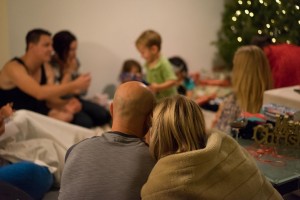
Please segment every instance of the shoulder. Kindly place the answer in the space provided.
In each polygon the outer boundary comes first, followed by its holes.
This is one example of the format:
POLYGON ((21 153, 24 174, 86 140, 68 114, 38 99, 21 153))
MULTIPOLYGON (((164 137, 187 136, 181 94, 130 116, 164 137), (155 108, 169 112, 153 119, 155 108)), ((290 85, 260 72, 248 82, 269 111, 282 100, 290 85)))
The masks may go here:
POLYGON ((11 60, 9 61, 5 64, 1 70, 1 75, 4 76, 10 76, 16 74, 21 75, 19 74, 26 73, 27 75, 26 67, 17 61, 15 60, 11 60))
POLYGON ((163 72, 168 73, 172 73, 173 75, 173 72, 175 77, 175 74, 171 64, 168 59, 163 56, 160 56, 160 57, 157 64, 156 68, 163 72))
POLYGON ((171 63, 169 61, 166 57, 162 56, 160 56, 159 60, 159 64, 160 62, 162 66, 167 67, 172 67, 171 63))
POLYGON ((25 68, 25 66, 17 60, 16 59, 15 57, 14 59, 12 59, 9 61, 4 65, 3 70, 5 68, 16 67, 20 67, 25 68))
POLYGON ((236 96, 234 93, 229 93, 228 95, 224 97, 224 101, 222 102, 227 103, 235 103, 237 101, 236 96))
POLYGON ((68 158, 72 152, 87 148, 90 148, 91 146, 91 141, 95 140, 96 138, 100 138, 103 136, 93 136, 95 137, 88 138, 81 141, 80 142, 73 145, 67 150, 65 158, 65 160, 66 162, 68 158))

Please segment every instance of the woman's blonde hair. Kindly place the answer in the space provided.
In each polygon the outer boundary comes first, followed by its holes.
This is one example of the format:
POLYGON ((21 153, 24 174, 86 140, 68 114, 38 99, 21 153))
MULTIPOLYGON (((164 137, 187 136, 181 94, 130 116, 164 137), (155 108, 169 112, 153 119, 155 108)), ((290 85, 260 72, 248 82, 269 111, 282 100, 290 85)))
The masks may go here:
POLYGON ((263 98, 264 91, 272 88, 273 82, 270 67, 267 58, 262 50, 259 47, 252 45, 240 47, 235 53, 233 61, 232 82, 233 91, 235 92, 237 97, 238 103, 242 111, 253 113, 259 112, 262 106, 263 98))
POLYGON ((204 118, 200 107, 194 101, 187 98, 181 95, 170 97, 164 99, 158 103, 153 112, 152 127, 150 131, 150 151, 153 157, 158 160, 163 157, 171 154, 185 152, 204 148, 206 145, 207 137, 204 118))

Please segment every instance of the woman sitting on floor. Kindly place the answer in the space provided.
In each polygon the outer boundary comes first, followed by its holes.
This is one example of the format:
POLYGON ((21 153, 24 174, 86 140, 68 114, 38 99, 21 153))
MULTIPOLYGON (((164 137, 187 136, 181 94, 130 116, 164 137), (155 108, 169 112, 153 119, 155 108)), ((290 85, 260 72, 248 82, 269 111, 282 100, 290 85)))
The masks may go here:
MULTIPOLYGON (((51 63, 54 68, 56 72, 56 79, 60 84, 64 84, 69 82, 76 78, 79 74, 79 62, 76 56, 77 44, 77 40, 75 36, 71 32, 67 31, 60 31, 54 35, 53 40, 53 47, 55 51, 55 55, 52 57, 51 63)), ((75 97, 81 102, 82 108, 80 112, 77 112, 74 116, 72 123, 80 125, 89 128, 101 126, 110 122, 111 118, 110 114, 108 110, 102 106, 92 102, 84 99, 79 96, 75 97)), ((72 98, 67 96, 66 96, 62 98, 72 98)))
POLYGON ((150 151, 154 158, 158 160, 142 189, 141 194, 142 199, 148 200, 152 200, 162 199, 166 200, 181 199, 209 199, 213 200, 226 199, 256 199, 273 200, 282 199, 279 193, 275 190, 271 184, 258 169, 255 162, 251 157, 246 150, 241 147, 232 137, 220 132, 215 132, 208 134, 205 130, 205 124, 203 115, 200 107, 192 100, 180 95, 167 98, 158 103, 153 113, 152 126, 150 130, 150 151))

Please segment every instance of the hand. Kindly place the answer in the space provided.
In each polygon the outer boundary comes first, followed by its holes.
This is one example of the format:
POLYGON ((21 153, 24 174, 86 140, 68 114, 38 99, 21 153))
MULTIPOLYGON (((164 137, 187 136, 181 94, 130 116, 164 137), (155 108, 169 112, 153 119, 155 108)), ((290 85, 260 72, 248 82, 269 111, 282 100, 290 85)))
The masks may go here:
POLYGON ((72 100, 71 98, 65 106, 64 109, 69 113, 75 114, 76 113, 80 111, 81 111, 82 107, 82 105, 80 101, 76 98, 72 98, 72 100))
POLYGON ((89 73, 81 75, 76 79, 74 80, 76 87, 76 88, 74 92, 75 94, 79 94, 83 91, 86 91, 90 85, 91 81, 91 77, 89 73))
POLYGON ((149 88, 153 93, 157 93, 158 91, 158 84, 156 83, 152 83, 148 86, 149 88))
POLYGON ((10 117, 13 113, 12 105, 14 104, 11 103, 7 103, 6 105, 0 108, 0 137, 5 131, 5 119, 10 117))
POLYGON ((9 118, 11 115, 12 117, 13 111, 12 107, 13 103, 7 103, 5 106, 1 107, 0 111, 0 115, 1 114, 3 118, 9 118))

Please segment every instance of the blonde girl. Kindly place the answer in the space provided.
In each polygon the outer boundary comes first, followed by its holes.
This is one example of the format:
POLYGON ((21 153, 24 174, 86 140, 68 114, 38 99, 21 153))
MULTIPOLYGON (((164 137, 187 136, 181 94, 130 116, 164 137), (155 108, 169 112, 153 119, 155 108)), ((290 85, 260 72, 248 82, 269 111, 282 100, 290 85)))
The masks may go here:
POLYGON ((236 52, 234 56, 233 62, 232 79, 232 87, 233 93, 227 97, 221 105, 216 115, 213 125, 220 130, 229 133, 231 129, 229 124, 240 116, 242 111, 252 113, 259 113, 262 106, 263 98, 264 91, 271 89, 273 85, 272 81, 272 77, 269 64, 267 59, 263 51, 259 47, 252 45, 240 47, 236 52))

